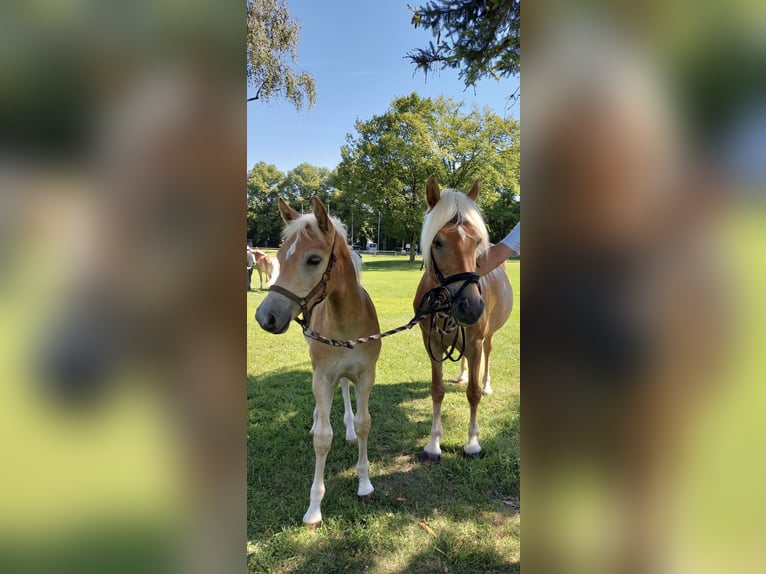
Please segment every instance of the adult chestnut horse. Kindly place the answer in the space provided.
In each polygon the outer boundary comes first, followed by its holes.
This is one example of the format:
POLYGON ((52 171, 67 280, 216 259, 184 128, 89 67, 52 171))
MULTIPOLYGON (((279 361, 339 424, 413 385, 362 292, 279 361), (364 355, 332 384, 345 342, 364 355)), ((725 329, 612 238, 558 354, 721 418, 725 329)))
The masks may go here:
POLYGON ((426 183, 426 199, 428 207, 421 234, 421 242, 425 271, 418 287, 414 301, 415 312, 419 310, 422 299, 429 291, 441 288, 446 290, 451 303, 449 312, 431 316, 420 323, 424 344, 431 359, 433 415, 431 438, 421 457, 421 461, 429 464, 439 462, 441 453, 440 440, 442 433, 441 406, 444 395, 442 364, 444 353, 449 354, 451 346, 462 353, 467 363, 468 377, 467 396, 470 407, 470 418, 467 443, 463 448, 464 456, 479 457, 481 453, 477 412, 482 393, 479 383, 479 374, 483 349, 485 367, 484 378, 487 394, 491 393, 489 386, 489 369, 493 335, 507 320, 511 312, 513 298, 511 286, 503 264, 481 278, 475 273, 477 256, 489 247, 488 233, 483 219, 475 202, 479 192, 479 183, 475 181, 468 194, 453 190, 440 190, 435 178, 431 176, 426 183))
MULTIPOLYGON (((286 224, 283 234, 284 241, 277 254, 281 271, 276 282, 256 312, 256 320, 263 329, 274 334, 284 333, 292 320, 302 313, 302 323, 326 336, 344 340, 366 336, 380 331, 375 307, 359 280, 360 259, 351 255, 347 246, 345 226, 336 218, 331 218, 322 202, 315 196, 313 214, 301 215, 279 198, 279 210, 286 224)), ((357 413, 353 418, 353 429, 358 440, 359 457, 356 468, 359 478, 358 497, 367 498, 374 490, 369 478, 369 465, 367 455, 367 440, 371 423, 368 401, 375 378, 375 369, 381 346, 379 339, 351 349, 332 346, 313 340, 308 340, 313 372, 312 386, 316 404, 313 440, 316 457, 314 480, 311 488, 310 505, 303 518, 304 523, 317 526, 322 520, 320 504, 325 493, 324 466, 331 445, 333 434, 329 416, 334 392, 339 382, 343 385, 347 415, 343 420, 349 425, 351 412, 347 388, 348 380, 354 381, 356 389, 357 413)), ((356 438, 347 429, 347 441, 356 438)))

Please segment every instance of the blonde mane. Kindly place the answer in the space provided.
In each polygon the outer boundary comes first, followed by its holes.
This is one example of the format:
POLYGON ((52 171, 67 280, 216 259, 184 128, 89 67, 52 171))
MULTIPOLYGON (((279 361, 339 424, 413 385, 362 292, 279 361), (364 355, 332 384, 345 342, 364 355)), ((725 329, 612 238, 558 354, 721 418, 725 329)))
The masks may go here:
MULTIPOLYGON (((315 215, 310 213, 293 220, 286 224, 282 232, 282 240, 286 241, 299 234, 309 237, 311 233, 320 238, 322 234, 315 215)), ((336 255, 341 254, 345 251, 353 266, 356 275, 357 281, 361 282, 361 273, 362 263, 361 258, 352 254, 348 249, 346 240, 347 234, 347 227, 338 218, 331 216, 330 219, 336 231, 340 236, 336 241, 336 255)))
POLYGON ((487 250, 489 246, 489 238, 487 229, 482 216, 474 201, 469 198, 467 194, 454 190, 446 189, 441 191, 439 200, 433 208, 426 213, 421 234, 421 250, 425 267, 431 268, 431 246, 436 235, 444 226, 451 222, 456 225, 471 224, 475 233, 474 238, 478 239, 477 256, 487 250))

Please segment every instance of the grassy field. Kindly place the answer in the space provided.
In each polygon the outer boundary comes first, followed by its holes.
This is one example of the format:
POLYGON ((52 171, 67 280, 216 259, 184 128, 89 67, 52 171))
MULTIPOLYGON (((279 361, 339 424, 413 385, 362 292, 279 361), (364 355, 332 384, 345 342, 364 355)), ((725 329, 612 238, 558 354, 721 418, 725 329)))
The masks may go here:
MULTIPOLYGON (((417 328, 384 340, 370 403, 372 422, 369 444, 372 483, 376 489, 369 503, 357 501, 356 446, 345 444, 340 391, 336 391, 331 420, 335 433, 326 468, 323 524, 318 530, 306 530, 301 521, 308 504, 315 457, 309 431, 314 406, 307 344, 294 323, 286 334, 275 336, 260 330, 252 316, 267 292, 248 292, 248 560, 250 572, 299 573, 366 572, 375 573, 518 572, 520 517, 514 507, 519 495, 519 261, 510 261, 507 267, 516 294, 512 318, 496 336, 492 376, 494 396, 483 398, 479 409, 480 439, 486 455, 480 460, 465 460, 459 455, 467 438, 468 410, 464 387, 453 384, 459 372, 458 364, 445 364, 447 391, 442 408, 443 428, 441 465, 421 466, 416 459, 429 438, 431 421, 430 368, 417 328)), ((383 330, 403 324, 412 316, 411 304, 420 275, 420 261, 410 264, 404 256, 364 256, 363 282, 376 305, 383 330)))

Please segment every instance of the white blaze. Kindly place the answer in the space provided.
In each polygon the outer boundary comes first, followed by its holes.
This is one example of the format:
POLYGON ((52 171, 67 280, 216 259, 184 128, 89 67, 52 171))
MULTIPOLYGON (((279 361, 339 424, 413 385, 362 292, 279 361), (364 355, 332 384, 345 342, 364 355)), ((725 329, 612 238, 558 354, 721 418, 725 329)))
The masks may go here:
POLYGON ((290 258, 295 252, 297 247, 298 238, 296 237, 295 239, 289 248, 286 254, 286 260, 290 258))

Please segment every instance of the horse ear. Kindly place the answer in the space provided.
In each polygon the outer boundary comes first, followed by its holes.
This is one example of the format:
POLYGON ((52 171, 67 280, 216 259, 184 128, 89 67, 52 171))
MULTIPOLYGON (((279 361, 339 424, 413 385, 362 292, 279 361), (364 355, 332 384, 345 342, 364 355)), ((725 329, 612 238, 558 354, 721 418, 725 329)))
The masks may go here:
POLYGON ((300 217, 300 214, 286 203, 282 197, 278 197, 278 206, 281 216, 285 223, 288 223, 300 217))
POLYGON ((477 199, 479 194, 479 181, 480 180, 476 179, 473 184, 468 193, 467 192, 468 197, 474 201, 474 203, 477 199))
POLYGON ((313 212, 317 220, 319 228, 326 235, 332 226, 330 219, 325 206, 317 196, 313 196, 313 212))
POLYGON ((426 185, 426 199, 429 209, 433 208, 439 200, 440 196, 440 191, 435 175, 431 175, 428 179, 426 185))

